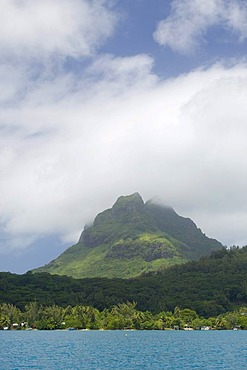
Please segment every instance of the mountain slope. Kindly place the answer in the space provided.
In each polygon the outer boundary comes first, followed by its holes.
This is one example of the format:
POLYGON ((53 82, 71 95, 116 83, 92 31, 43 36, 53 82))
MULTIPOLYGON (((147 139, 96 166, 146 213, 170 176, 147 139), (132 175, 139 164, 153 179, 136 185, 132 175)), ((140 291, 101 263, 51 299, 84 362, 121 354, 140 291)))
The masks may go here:
POLYGON ((145 203, 137 192, 129 196, 121 196, 111 208, 97 215, 92 226, 84 229, 78 243, 68 249, 56 259, 43 267, 33 270, 37 272, 48 272, 54 274, 66 275, 78 278, 89 277, 106 277, 111 278, 115 277, 126 278, 135 277, 147 272, 160 270, 169 266, 198 258, 222 247, 221 243, 204 235, 196 226, 192 220, 179 216, 172 208, 160 206, 149 201, 145 203))

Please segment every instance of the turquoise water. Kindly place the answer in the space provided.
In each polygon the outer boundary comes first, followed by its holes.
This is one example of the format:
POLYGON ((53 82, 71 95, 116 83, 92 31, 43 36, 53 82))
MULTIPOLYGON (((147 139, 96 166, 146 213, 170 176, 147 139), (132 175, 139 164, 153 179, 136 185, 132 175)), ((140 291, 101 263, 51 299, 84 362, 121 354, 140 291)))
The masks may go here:
POLYGON ((125 369, 148 369, 152 370, 159 369, 179 370, 186 369, 215 369, 247 370, 247 331, 62 331, 0 331, 0 369, 46 369, 50 370, 87 369, 114 369, 118 370, 125 369))

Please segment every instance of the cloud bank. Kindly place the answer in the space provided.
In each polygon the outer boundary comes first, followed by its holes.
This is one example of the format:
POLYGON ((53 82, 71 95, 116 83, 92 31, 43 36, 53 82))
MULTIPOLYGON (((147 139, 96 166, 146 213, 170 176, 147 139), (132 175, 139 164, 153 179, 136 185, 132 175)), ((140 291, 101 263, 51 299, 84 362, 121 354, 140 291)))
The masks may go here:
MULTIPOLYGON (((192 216, 210 234, 225 242, 244 242, 247 206, 244 195, 247 181, 245 152, 247 130, 246 126, 247 112, 245 101, 247 81, 247 65, 243 63, 232 66, 216 65, 208 69, 195 71, 168 81, 161 81, 152 74, 152 59, 144 55, 126 58, 114 58, 109 56, 98 60, 92 68, 101 75, 101 79, 93 82, 90 78, 93 69, 88 69, 83 76, 59 75, 50 81, 42 79, 29 90, 17 106, 4 104, 0 110, 1 126, 0 152, 1 192, 0 204, 2 228, 15 248, 25 247, 36 237, 56 233, 67 241, 75 242, 84 224, 102 210, 112 204, 119 195, 139 191, 145 199, 157 196, 165 203, 172 205, 186 216, 192 216), (109 80, 108 71, 113 71, 109 80)), ((17 72, 13 86, 18 85, 20 78, 17 72)), ((30 83, 22 80, 23 88, 30 83)))
POLYGON ((197 0, 172 0, 171 13, 166 19, 160 21, 154 34, 154 39, 161 45, 170 47, 175 51, 185 54, 193 53, 200 45, 206 42, 207 31, 211 28, 217 26, 221 27, 233 36, 237 41, 242 42, 247 38, 247 3, 240 0, 209 0, 205 1, 197 0))

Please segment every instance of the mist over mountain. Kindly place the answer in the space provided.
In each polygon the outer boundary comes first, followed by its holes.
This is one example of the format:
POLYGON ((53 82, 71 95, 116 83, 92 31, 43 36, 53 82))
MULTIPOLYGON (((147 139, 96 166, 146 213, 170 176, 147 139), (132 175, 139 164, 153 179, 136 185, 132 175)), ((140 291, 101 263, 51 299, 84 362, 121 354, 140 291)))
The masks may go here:
POLYGON ((206 237, 191 219, 179 216, 171 207, 159 205, 150 200, 145 203, 138 192, 131 195, 119 197, 113 206, 97 215, 92 225, 85 227, 77 244, 69 248, 57 258, 46 265, 33 271, 36 272, 48 272, 52 274, 66 275, 78 278, 92 277, 125 278, 135 277, 151 271, 158 271, 173 265, 196 259, 209 254, 213 251, 222 248, 222 244, 216 240, 206 237))

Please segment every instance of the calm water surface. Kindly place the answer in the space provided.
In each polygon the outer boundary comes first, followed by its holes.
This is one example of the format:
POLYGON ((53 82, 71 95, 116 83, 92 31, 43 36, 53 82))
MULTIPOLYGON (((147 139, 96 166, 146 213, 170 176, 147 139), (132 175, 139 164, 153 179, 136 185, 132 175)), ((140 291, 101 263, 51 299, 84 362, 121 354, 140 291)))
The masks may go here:
POLYGON ((220 369, 247 370, 247 331, 126 331, 0 331, 0 369, 46 369, 50 370, 85 369, 114 369, 118 370, 125 369, 167 369, 171 370, 194 369, 220 369))

